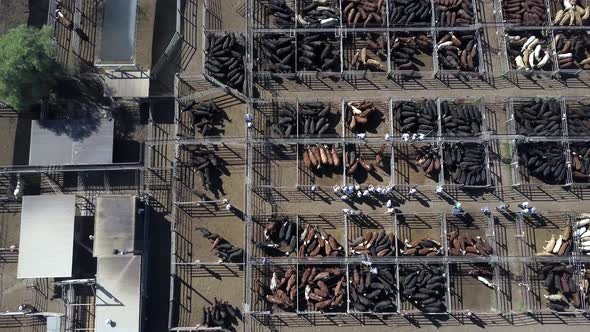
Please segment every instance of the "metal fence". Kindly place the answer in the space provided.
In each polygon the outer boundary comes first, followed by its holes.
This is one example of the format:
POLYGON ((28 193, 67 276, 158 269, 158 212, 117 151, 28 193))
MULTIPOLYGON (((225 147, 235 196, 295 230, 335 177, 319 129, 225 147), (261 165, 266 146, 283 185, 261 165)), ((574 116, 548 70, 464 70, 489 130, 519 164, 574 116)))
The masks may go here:
MULTIPOLYGON (((278 26, 269 13, 270 1, 248 0, 247 5, 247 35, 244 41, 247 78, 243 93, 239 94, 212 80, 226 92, 238 95, 245 101, 249 113, 253 115, 253 128, 246 130, 245 137, 194 138, 186 119, 176 114, 179 131, 192 136, 175 141, 175 146, 187 144, 233 145, 246 147, 246 207, 244 230, 246 251, 243 280, 244 292, 243 312, 247 322, 268 327, 294 326, 388 324, 406 324, 426 316, 443 316, 455 318, 464 315, 486 316, 520 314, 541 314, 551 312, 546 306, 536 304, 539 293, 530 285, 539 284, 538 274, 530 265, 568 263, 579 269, 586 258, 579 255, 544 257, 535 256, 536 242, 530 230, 549 229, 530 222, 530 218, 552 221, 560 231, 568 218, 540 213, 527 216, 515 214, 500 223, 495 220, 504 214, 451 216, 446 214, 392 215, 321 213, 281 213, 279 204, 293 198, 306 200, 321 192, 331 196, 332 186, 360 183, 348 175, 345 167, 332 170, 332 178, 320 178, 304 164, 303 153, 310 145, 333 145, 343 157, 353 149, 373 158, 375 149, 385 144, 387 176, 382 176, 384 185, 394 186, 401 192, 417 185, 434 189, 442 184, 445 188, 465 187, 445 179, 444 165, 437 177, 416 179, 414 172, 416 150, 419 145, 432 144, 438 147, 443 166, 445 146, 467 142, 485 146, 486 181, 484 186, 469 189, 494 187, 492 155, 498 155, 494 142, 511 141, 512 186, 526 185, 528 176, 519 161, 519 146, 533 142, 562 144, 567 163, 571 162, 570 144, 584 141, 584 136, 575 138, 568 134, 567 107, 584 107, 581 99, 558 99, 564 118, 563 135, 555 138, 540 138, 517 135, 514 114, 519 99, 509 98, 502 112, 506 114, 506 130, 499 133, 491 119, 485 100, 467 98, 460 100, 431 97, 437 102, 437 130, 422 141, 404 141, 401 137, 399 115, 394 111, 396 103, 413 98, 381 98, 374 101, 383 113, 383 122, 376 132, 369 132, 364 140, 355 136, 342 119, 335 126, 335 133, 324 137, 313 137, 302 135, 300 105, 312 101, 324 101, 342 113, 350 99, 335 100, 330 97, 279 99, 253 94, 254 85, 277 84, 288 90, 294 86, 339 84, 340 79, 355 78, 389 80, 399 77, 429 77, 458 76, 481 77, 491 74, 485 65, 484 27, 498 26, 499 49, 502 54, 505 74, 518 74, 507 54, 505 33, 528 31, 545 35, 553 60, 552 69, 542 74, 552 77, 557 74, 553 27, 549 24, 553 11, 547 2, 547 23, 541 27, 517 26, 504 22, 501 0, 494 1, 495 21, 490 24, 477 15, 473 23, 462 27, 439 27, 433 14, 426 25, 400 26, 390 22, 388 13, 381 26, 353 27, 344 22, 341 11, 344 0, 335 2, 340 21, 337 27, 313 28, 301 26, 295 17, 309 1, 289 0, 286 5, 294 11, 292 24, 278 26), (412 267, 423 266, 441 266, 447 277, 445 289, 446 310, 438 314, 424 314, 407 299, 397 295, 395 309, 385 313, 361 312, 347 305, 334 311, 318 311, 309 308, 304 297, 298 295, 293 308, 287 309, 271 305, 265 298, 274 272, 283 273, 290 269, 296 272, 298 289, 302 271, 308 267, 336 267, 344 271, 348 287, 351 269, 358 267, 364 271, 371 267, 391 269, 396 277, 396 289, 400 290, 400 282, 412 267), (307 257, 270 255, 255 244, 265 239, 264 229, 270 222, 267 218, 284 214, 297 225, 297 237, 304 225, 320 224, 343 245, 345 255, 337 257, 307 257), (434 257, 404 256, 400 250, 404 244, 396 243, 394 257, 374 257, 350 254, 349 241, 358 236, 381 230, 390 232, 401 241, 428 237, 441 243, 441 255, 434 257), (441 32, 475 32, 481 66, 469 73, 442 70, 438 60, 437 41, 441 32), (325 34, 337 45, 340 68, 327 72, 309 71, 298 65, 297 54, 302 39, 311 33, 325 34), (458 138, 442 133, 441 101, 474 104, 483 116, 481 135, 458 138), (392 61, 392 45, 396 36, 425 34, 432 38, 432 54, 424 54, 421 59, 425 66, 418 71, 398 70, 392 61), (261 66, 256 50, 264 37, 277 34, 294 40, 295 64, 290 73, 278 73, 261 66), (449 256, 448 234, 455 230, 471 232, 487 240, 495 252, 487 257, 449 256), (357 48, 364 46, 367 34, 377 34, 384 40, 384 70, 380 72, 358 71, 350 65, 357 48), (295 111, 296 126, 289 135, 282 137, 273 133, 272 127, 279 119, 279 108, 289 104, 295 111), (491 273, 491 287, 485 286, 470 275, 469 271, 481 268, 491 273), (484 304, 472 305, 480 295, 487 299, 484 304), (523 273, 515 276, 514 265, 523 266, 523 273), (523 303, 516 308, 516 297, 523 303)), ((193 241, 190 234, 194 218, 215 215, 190 196, 191 184, 175 183, 175 233, 172 249, 179 257, 173 259, 178 268, 173 273, 171 285, 171 310, 179 310, 178 315, 171 315, 171 324, 178 326, 195 326, 194 313, 190 310, 191 280, 203 267, 214 268, 212 262, 196 267, 188 253, 193 241), (180 267, 181 262, 192 267, 180 267)), ((203 35, 245 31, 224 25, 219 16, 219 2, 206 0, 203 21, 203 35)), ((189 170, 183 163, 182 154, 177 152, 174 166, 178 179, 190 177, 189 170)), ((570 169, 566 181, 562 185, 566 186, 574 183, 570 169)), ((387 14, 395 2, 385 0, 387 14)), ((350 292, 346 291, 346 303, 350 303, 350 292)), ((474 7, 482 5, 474 0, 474 7)), ((191 96, 192 91, 181 95, 191 96)), ((377 184, 369 181, 362 184, 377 184)))

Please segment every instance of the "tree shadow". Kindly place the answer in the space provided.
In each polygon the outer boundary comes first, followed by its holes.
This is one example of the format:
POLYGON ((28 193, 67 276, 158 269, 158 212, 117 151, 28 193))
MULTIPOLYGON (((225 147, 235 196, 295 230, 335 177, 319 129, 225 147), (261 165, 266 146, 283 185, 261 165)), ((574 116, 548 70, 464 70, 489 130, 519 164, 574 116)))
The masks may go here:
MULTIPOLYGON (((105 98, 105 86, 98 74, 90 73, 85 73, 77 76, 70 76, 66 74, 57 75, 56 84, 47 104, 49 112, 39 123, 41 127, 53 132, 58 135, 66 135, 77 141, 81 141, 89 137, 99 129, 102 119, 115 117, 124 119, 116 122, 127 124, 124 120, 129 117, 129 112, 125 112, 126 108, 123 104, 117 103, 110 98, 105 98), (46 121, 48 120, 61 120, 59 121, 46 121)), ((135 128, 134 127, 121 129, 124 137, 135 128)), ((135 121, 130 121, 132 127, 135 121)))
POLYGON ((78 117, 59 119, 63 121, 49 120, 39 120, 39 125, 43 128, 53 132, 58 135, 66 135, 76 141, 82 141, 90 136, 97 131, 100 124, 100 119, 91 114, 87 113, 88 117, 78 117))
POLYGON ((131 134, 135 132, 138 123, 142 123, 141 114, 134 109, 125 104, 118 104, 120 105, 115 105, 112 113, 112 117, 115 121, 115 131, 117 136, 121 138, 131 138, 131 134))

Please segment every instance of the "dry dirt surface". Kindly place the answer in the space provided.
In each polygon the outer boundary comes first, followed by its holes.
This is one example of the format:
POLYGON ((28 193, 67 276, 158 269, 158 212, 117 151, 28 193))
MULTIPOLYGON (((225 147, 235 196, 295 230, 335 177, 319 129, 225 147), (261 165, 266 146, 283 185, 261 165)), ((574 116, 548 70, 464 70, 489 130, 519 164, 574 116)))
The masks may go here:
POLYGON ((26 24, 29 16, 28 0, 0 0, 0 35, 6 33, 6 31, 19 25, 26 24))

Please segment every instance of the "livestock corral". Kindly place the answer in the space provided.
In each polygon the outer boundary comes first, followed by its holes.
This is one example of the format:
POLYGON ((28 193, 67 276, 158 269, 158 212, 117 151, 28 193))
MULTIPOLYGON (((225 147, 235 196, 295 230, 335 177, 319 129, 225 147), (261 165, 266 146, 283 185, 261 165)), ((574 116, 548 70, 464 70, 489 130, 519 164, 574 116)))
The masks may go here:
MULTIPOLYGON (((561 322, 586 325, 590 312, 590 209, 586 205, 590 179, 590 100, 587 96, 590 61, 590 4, 580 0, 233 0, 185 0, 177 8, 182 67, 174 81, 174 99, 165 108, 153 103, 136 153, 127 139, 115 144, 113 167, 102 169, 29 171, 22 180, 39 194, 58 192, 77 194, 77 203, 91 212, 95 197, 104 193, 145 194, 162 229, 159 255, 169 255, 170 261, 150 267, 170 272, 169 284, 155 277, 159 296, 169 296, 167 316, 169 331, 360 327, 370 329, 407 326, 515 326, 561 322)), ((15 187, 17 169, 27 161, 16 153, 6 153, 0 184, 8 194, 15 187)), ((8 213, 19 214, 18 202, 6 198, 1 207, 8 213)), ((163 307, 149 312, 162 318, 163 307)))

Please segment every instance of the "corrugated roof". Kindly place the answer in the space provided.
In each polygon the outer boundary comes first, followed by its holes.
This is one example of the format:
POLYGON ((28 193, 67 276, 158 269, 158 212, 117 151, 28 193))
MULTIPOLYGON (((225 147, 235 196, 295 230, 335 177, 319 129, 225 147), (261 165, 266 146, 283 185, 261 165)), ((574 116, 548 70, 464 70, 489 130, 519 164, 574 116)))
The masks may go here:
POLYGON ((43 195, 39 196, 24 196, 22 200, 22 207, 20 231, 19 254, 17 273, 18 278, 70 277, 72 273, 74 230, 75 215, 76 211, 74 195, 43 195))
POLYGON ((58 165, 93 164, 112 164, 113 153, 114 121, 103 119, 94 121, 86 120, 79 121, 75 120, 45 120, 32 122, 29 161, 29 165, 43 166, 58 165))
POLYGON ((101 257, 97 259, 97 268, 95 310, 95 332, 110 332, 114 331, 125 332, 136 332, 140 331, 140 318, 141 294, 140 290, 141 274, 141 256, 130 256, 106 257, 101 257), (113 326, 107 326, 106 321, 111 319, 113 326))
POLYGON ((103 257, 114 256, 113 249, 121 251, 126 250, 133 251, 135 244, 135 230, 136 200, 135 196, 123 195, 118 196, 103 196, 97 197, 94 235, 93 246, 94 244, 93 252, 95 257, 103 257))

